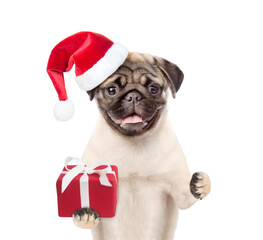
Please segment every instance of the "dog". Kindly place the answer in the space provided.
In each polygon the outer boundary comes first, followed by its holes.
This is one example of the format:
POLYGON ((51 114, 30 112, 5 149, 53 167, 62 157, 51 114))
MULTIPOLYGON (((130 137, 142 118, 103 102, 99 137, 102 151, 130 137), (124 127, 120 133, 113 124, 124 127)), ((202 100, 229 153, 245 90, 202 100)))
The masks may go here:
POLYGON ((73 220, 78 227, 85 228, 92 228, 93 240, 172 240, 177 223, 178 209, 187 209, 199 199, 206 197, 210 191, 210 180, 207 174, 200 172, 191 174, 189 170, 182 150, 174 133, 167 115, 167 102, 170 91, 174 99, 182 83, 184 76, 178 66, 164 59, 150 55, 130 52, 124 63, 109 77, 96 88, 88 92, 91 100, 95 99, 99 108, 100 116, 96 126, 82 157, 82 161, 86 164, 93 164, 99 161, 105 161, 112 165, 117 165, 119 170, 119 184, 116 214, 113 218, 100 218, 97 212, 89 208, 78 209, 73 215, 73 220))

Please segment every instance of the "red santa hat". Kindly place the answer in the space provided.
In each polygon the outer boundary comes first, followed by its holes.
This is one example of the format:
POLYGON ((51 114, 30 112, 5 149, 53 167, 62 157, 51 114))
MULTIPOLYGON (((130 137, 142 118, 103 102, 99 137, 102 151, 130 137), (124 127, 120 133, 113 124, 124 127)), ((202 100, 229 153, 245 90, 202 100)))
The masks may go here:
POLYGON ((57 119, 63 121, 69 120, 74 115, 74 107, 72 102, 68 100, 63 73, 70 71, 75 63, 76 82, 82 90, 87 91, 94 89, 96 87, 109 77, 112 73, 116 71, 120 65, 124 62, 128 54, 128 50, 124 46, 119 43, 113 43, 111 40, 100 34, 92 32, 79 32, 65 39, 55 46, 50 55, 47 67, 47 71, 57 92, 60 101, 55 105, 54 114, 57 119))

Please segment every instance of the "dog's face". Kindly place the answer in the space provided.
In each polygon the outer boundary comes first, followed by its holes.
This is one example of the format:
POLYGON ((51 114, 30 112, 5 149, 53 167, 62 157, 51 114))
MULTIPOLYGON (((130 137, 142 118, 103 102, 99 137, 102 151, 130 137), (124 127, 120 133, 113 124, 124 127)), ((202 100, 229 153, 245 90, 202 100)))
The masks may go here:
POLYGON ((159 120, 167 100, 167 92, 169 87, 171 90, 174 98, 183 80, 183 74, 177 66, 163 59, 149 55, 130 52, 126 60, 115 72, 100 85, 93 90, 88 92, 90 96, 91 100, 95 97, 102 115, 110 127, 119 133, 128 136, 132 136, 141 135, 155 127, 159 120))

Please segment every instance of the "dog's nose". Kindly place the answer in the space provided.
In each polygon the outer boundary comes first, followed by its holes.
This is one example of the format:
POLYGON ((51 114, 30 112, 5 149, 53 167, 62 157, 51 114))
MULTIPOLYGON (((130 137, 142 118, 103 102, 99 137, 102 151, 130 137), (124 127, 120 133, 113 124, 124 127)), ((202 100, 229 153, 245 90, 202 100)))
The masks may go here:
POLYGON ((128 93, 125 97, 125 99, 129 102, 131 102, 136 103, 142 99, 142 96, 137 92, 132 92, 128 93))

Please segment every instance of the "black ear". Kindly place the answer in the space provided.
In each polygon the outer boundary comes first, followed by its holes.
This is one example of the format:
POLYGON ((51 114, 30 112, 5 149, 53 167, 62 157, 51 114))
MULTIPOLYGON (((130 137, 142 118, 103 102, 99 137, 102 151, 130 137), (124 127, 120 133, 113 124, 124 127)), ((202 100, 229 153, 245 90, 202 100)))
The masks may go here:
POLYGON ((158 67, 159 67, 167 81, 169 87, 170 87, 172 94, 173 98, 175 98, 175 95, 176 93, 179 89, 183 81, 184 75, 182 71, 180 70, 178 66, 164 59, 157 57, 156 58, 158 67))
POLYGON ((87 91, 88 96, 89 94, 90 100, 91 102, 94 98, 96 89, 91 89, 93 90, 87 91))

